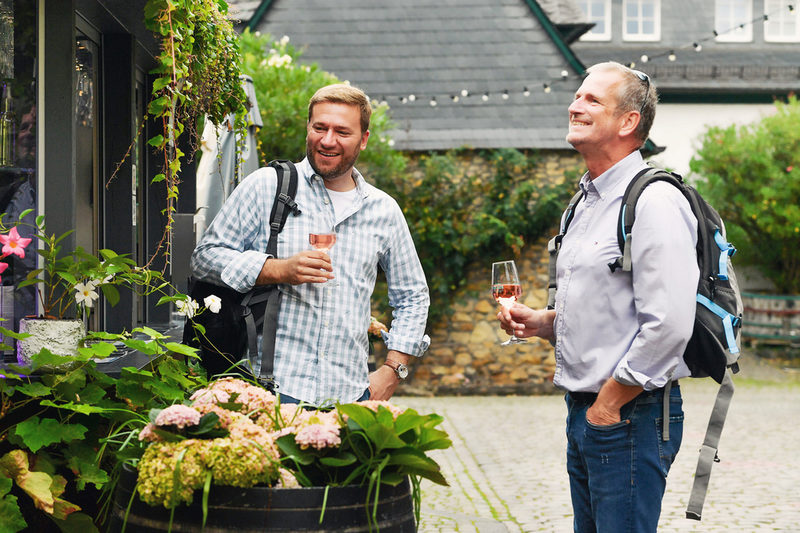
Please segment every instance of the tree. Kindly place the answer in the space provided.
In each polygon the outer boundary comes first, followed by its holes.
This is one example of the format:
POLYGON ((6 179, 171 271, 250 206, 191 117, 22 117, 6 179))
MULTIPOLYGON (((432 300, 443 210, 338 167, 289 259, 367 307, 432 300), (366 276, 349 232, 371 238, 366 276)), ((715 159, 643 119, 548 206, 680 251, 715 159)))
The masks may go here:
POLYGON ((726 223, 729 239, 740 250, 739 263, 755 265, 774 283, 780 292, 794 294, 800 292, 800 222, 800 104, 795 96, 790 96, 787 103, 775 102, 777 113, 752 124, 725 128, 710 127, 703 136, 701 148, 690 164, 691 171, 699 174, 697 188, 711 204, 715 206, 726 223))

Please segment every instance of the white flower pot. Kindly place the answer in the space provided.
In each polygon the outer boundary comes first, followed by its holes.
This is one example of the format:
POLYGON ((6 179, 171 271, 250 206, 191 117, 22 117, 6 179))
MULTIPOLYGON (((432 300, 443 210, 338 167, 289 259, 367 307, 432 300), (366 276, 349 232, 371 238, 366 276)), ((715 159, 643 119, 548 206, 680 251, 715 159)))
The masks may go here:
MULTIPOLYGON (((38 353, 45 348, 54 354, 64 356, 75 356, 81 341, 86 335, 86 330, 83 321, 77 320, 22 318, 19 325, 19 333, 26 333, 31 334, 27 339, 17 341, 17 358, 19 363, 26 366, 30 364, 32 356, 38 353)), ((39 371, 49 371, 66 370, 68 365, 54 366, 47 365, 40 368, 39 371)))

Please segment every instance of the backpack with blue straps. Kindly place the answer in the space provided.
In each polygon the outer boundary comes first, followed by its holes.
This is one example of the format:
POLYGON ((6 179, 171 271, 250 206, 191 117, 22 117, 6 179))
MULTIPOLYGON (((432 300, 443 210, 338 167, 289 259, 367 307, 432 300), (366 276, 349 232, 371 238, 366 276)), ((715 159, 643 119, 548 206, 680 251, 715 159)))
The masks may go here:
MULTIPOLYGON (((706 202, 694 188, 685 183, 681 175, 650 167, 637 174, 626 188, 620 209, 617 237, 622 255, 607 265, 613 271, 631 271, 631 242, 637 201, 646 187, 656 181, 664 181, 677 187, 687 199, 698 222, 697 243, 696 249, 699 272, 696 312, 693 332, 683 355, 692 377, 712 377, 720 386, 698 461, 694 483, 686 513, 687 518, 700 520, 712 464, 719 461, 716 450, 734 389, 731 374, 738 371, 743 306, 737 281, 730 259, 736 250, 727 240, 723 221, 714 208, 706 202)), ((563 216, 560 231, 549 243, 550 262, 548 294, 548 308, 554 309, 556 289, 556 261, 561 242, 573 217, 576 205, 584 196, 580 190, 571 200, 563 216)), ((665 403, 666 419, 668 419, 667 401, 665 403)), ((664 441, 669 438, 665 430, 664 441)))

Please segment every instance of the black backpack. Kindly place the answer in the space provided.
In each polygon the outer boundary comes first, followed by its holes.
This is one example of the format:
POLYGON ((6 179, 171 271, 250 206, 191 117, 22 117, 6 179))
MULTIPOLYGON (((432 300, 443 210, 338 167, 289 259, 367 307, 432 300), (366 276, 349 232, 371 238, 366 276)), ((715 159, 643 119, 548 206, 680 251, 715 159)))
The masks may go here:
MULTIPOLYGON (((219 313, 204 312, 185 322, 182 342, 199 349, 202 365, 210 376, 232 372, 256 379, 264 386, 273 391, 277 389, 273 374, 274 348, 281 292, 274 285, 257 287, 246 293, 241 293, 229 287, 218 285, 191 277, 189 281, 189 296, 196 301, 202 302, 204 298, 212 294, 220 297, 222 304, 219 313), (259 376, 254 376, 239 364, 246 355, 258 353, 257 338, 260 330, 262 334, 262 362, 259 376), (201 325, 206 331, 202 334, 196 329, 195 324, 201 325)), ((298 177, 296 169, 292 161, 276 160, 267 164, 276 170, 277 176, 276 194, 270 216, 270 235, 266 253, 277 258, 277 235, 281 232, 290 213, 296 216, 302 213, 294 200, 296 194, 298 177)))
MULTIPOLYGON (((712 377, 720 386, 701 450, 692 491, 686 513, 687 518, 700 520, 712 464, 718 462, 717 449, 723 425, 734 389, 731 374, 738 372, 738 359, 740 352, 740 335, 743 308, 738 284, 730 260, 736 249, 727 241, 723 221, 714 208, 708 204, 694 188, 685 183, 680 175, 650 167, 638 173, 625 190, 620 209, 617 237, 622 255, 608 265, 613 273, 618 269, 631 271, 631 242, 637 201, 645 188, 655 181, 665 181, 677 187, 687 199, 698 222, 697 256, 699 271, 696 312, 693 332, 683 355, 692 377, 712 377)), ((584 195, 580 190, 571 200, 563 216, 560 232, 548 244, 550 259, 548 295, 548 309, 554 309, 556 289, 556 261, 562 240, 574 215, 576 205, 584 195)), ((664 440, 668 440, 668 402, 665 397, 664 440)))

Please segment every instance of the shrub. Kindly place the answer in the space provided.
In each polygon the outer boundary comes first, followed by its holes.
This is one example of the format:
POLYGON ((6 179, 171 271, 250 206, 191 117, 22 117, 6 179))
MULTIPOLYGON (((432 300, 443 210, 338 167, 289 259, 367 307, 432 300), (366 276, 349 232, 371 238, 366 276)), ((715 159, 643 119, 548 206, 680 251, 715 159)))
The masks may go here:
POLYGON ((700 175, 697 185, 699 190, 718 211, 726 222, 729 238, 741 252, 739 263, 757 265, 775 285, 778 291, 785 293, 800 293, 800 251, 796 245, 800 237, 800 130, 800 104, 794 95, 786 103, 776 102, 777 113, 750 125, 709 128, 704 135, 701 148, 690 164, 692 171, 700 175))

